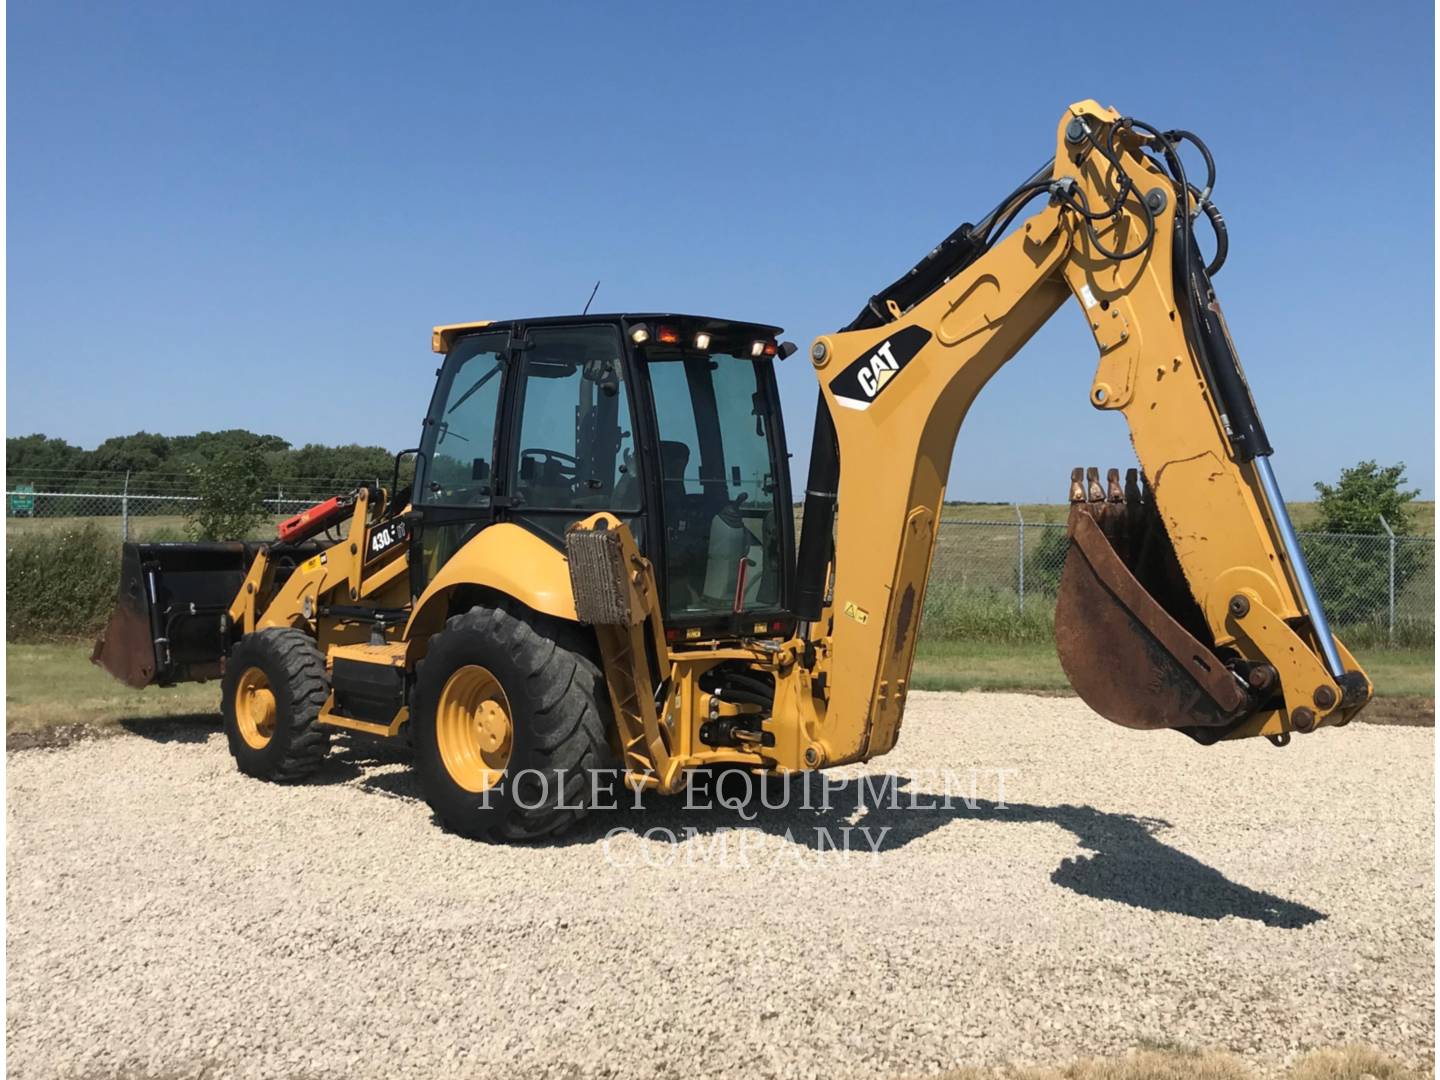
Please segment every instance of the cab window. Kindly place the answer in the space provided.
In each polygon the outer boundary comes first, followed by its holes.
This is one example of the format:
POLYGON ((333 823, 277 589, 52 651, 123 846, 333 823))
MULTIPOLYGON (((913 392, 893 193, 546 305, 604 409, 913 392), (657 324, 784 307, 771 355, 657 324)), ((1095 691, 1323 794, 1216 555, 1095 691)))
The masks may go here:
POLYGON ((569 510, 571 518, 598 511, 633 512, 640 510, 642 494, 634 451, 633 427, 624 378, 618 331, 612 326, 534 328, 519 367, 520 418, 513 457, 513 505, 520 511, 569 510))
POLYGON ((783 534, 778 514, 790 508, 777 506, 771 405, 760 380, 758 365, 746 358, 718 352, 707 354, 649 348, 647 362, 659 436, 659 464, 665 544, 666 604, 672 618, 701 617, 779 607, 781 600, 783 534))

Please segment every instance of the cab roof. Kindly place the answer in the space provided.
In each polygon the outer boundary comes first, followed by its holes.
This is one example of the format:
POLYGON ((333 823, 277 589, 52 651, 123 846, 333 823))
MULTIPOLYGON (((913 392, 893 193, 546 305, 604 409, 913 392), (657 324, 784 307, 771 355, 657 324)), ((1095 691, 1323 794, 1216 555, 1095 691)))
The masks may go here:
POLYGON ((435 326, 432 331, 432 351, 446 354, 457 339, 480 330, 508 328, 518 324, 528 326, 575 325, 613 322, 623 327, 637 323, 677 322, 695 330, 705 330, 713 333, 722 330, 737 330, 759 337, 778 337, 783 331, 782 327, 767 324, 705 316, 668 312, 638 312, 634 313, 610 313, 476 321, 435 326))

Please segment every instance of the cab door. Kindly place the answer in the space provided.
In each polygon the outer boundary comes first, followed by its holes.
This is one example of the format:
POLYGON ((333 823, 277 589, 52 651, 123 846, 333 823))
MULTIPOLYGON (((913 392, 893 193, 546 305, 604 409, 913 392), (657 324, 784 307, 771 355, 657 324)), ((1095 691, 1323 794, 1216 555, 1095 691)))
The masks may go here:
POLYGON ((611 323, 588 325, 536 325, 527 330, 524 349, 514 362, 511 416, 507 438, 504 515, 562 547, 568 524, 600 511, 610 511, 625 521, 643 543, 640 515, 643 493, 630 398, 625 377, 619 328, 611 323))
POLYGON ((419 514, 411 542, 411 589, 418 597, 443 564, 474 534, 495 520, 500 498, 496 480, 503 473, 498 459, 501 406, 505 398, 512 352, 510 331, 506 329, 460 338, 445 359, 425 424, 417 468, 414 504, 419 514))

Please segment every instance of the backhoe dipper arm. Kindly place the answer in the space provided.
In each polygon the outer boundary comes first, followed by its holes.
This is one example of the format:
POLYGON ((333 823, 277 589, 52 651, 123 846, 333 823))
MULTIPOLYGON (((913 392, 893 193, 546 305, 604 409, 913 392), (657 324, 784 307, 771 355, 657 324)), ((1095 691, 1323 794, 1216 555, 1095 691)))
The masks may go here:
POLYGON ((978 226, 964 226, 863 310, 847 330, 817 338, 811 351, 821 391, 797 594, 826 674, 812 729, 828 764, 867 759, 891 749, 898 736, 952 452, 960 425, 980 388, 1073 295, 1101 352, 1088 396, 1092 407, 1125 415, 1148 491, 1112 478, 1107 492, 1096 475, 1072 488, 1071 545, 1056 615, 1061 658, 1076 689, 1098 712, 1129 727, 1176 727, 1202 742, 1261 734, 1283 743, 1290 732, 1347 722, 1371 695, 1370 683, 1326 625, 1268 463, 1269 446, 1191 232, 1191 214, 1203 211, 1223 230, 1205 190, 1189 184, 1175 148, 1176 139, 1088 100, 1071 106, 1060 122, 1054 164, 1039 171, 978 226), (1033 197, 1048 203, 1000 238, 1033 197), (834 496, 840 508, 832 561, 827 550, 834 496))

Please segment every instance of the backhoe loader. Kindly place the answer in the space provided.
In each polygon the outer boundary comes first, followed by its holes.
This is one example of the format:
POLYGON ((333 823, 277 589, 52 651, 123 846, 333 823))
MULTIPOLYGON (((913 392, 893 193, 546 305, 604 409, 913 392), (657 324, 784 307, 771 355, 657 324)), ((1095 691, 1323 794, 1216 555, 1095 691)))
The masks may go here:
POLYGON ((426 798, 444 826, 467 836, 522 840, 560 831, 584 813, 595 772, 610 770, 637 791, 677 792, 690 771, 712 766, 781 774, 869 760, 892 749, 900 731, 951 456, 960 424, 980 388, 1071 297, 1100 351, 1087 401, 1128 421, 1139 469, 1073 472, 1068 550, 1056 610, 1057 651, 1076 692, 1103 718, 1134 729, 1174 729, 1201 745, 1262 735, 1275 743, 1351 720, 1373 694, 1369 680, 1327 624, 1270 466, 1270 448, 1211 283, 1226 255, 1225 223, 1211 201, 1215 167, 1202 142, 1082 100, 1060 118, 1053 158, 976 223, 961 226, 808 353, 819 390, 802 525, 797 541, 774 365, 796 350, 770 325, 659 312, 464 323, 434 328, 431 347, 443 357, 407 489, 369 485, 284 523, 273 543, 127 544, 118 605, 94 659, 135 687, 220 677, 225 733, 240 770, 274 782, 299 779, 319 766, 336 732, 408 741, 426 798), (1189 141, 1206 157, 1204 186, 1188 179, 1179 147, 1189 141), (1203 216, 1219 241, 1207 264, 1194 231, 1203 216))

